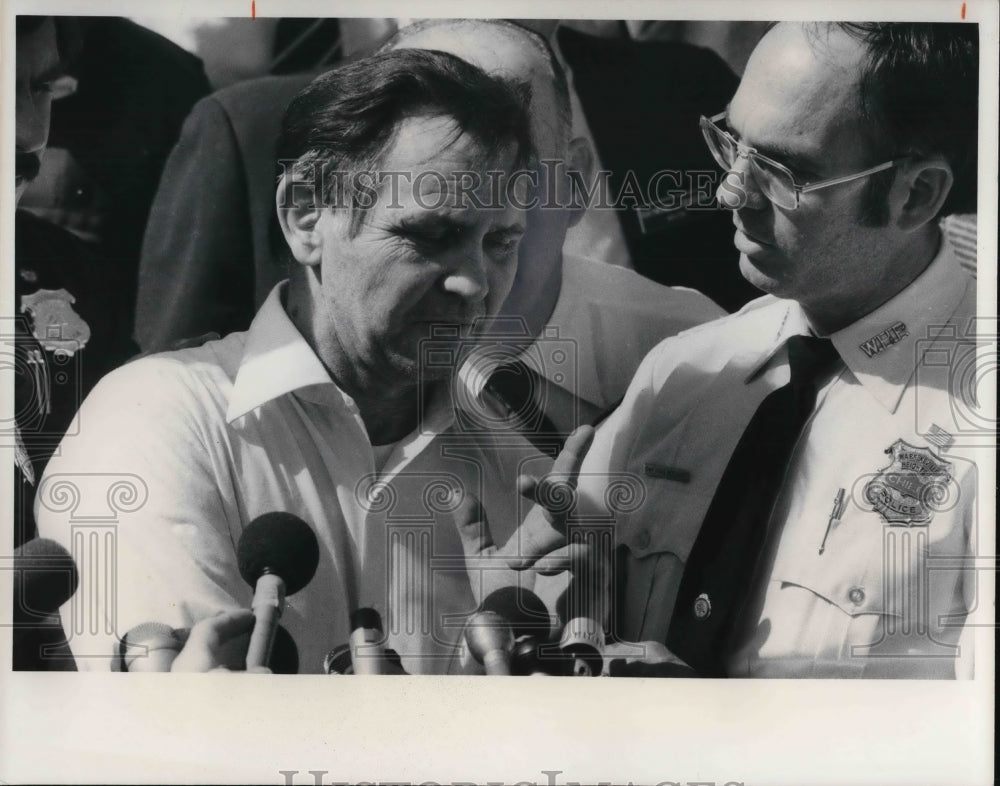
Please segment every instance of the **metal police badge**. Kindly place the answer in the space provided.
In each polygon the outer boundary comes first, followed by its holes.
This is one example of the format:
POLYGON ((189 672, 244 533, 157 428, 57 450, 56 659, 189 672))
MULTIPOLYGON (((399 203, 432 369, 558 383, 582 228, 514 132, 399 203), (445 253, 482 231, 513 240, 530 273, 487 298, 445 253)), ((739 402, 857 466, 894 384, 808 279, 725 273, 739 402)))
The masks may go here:
POLYGON ((72 309, 72 304, 76 302, 76 298, 64 289, 54 290, 41 289, 31 294, 22 296, 21 301, 21 313, 28 313, 32 317, 34 338, 47 350, 70 356, 80 349, 84 348, 91 335, 90 326, 72 309))
POLYGON ((942 508, 942 503, 950 497, 951 463, 940 459, 928 448, 914 447, 900 438, 884 452, 892 456, 892 462, 867 483, 864 490, 865 498, 888 524, 909 526, 929 523, 934 512, 942 508))

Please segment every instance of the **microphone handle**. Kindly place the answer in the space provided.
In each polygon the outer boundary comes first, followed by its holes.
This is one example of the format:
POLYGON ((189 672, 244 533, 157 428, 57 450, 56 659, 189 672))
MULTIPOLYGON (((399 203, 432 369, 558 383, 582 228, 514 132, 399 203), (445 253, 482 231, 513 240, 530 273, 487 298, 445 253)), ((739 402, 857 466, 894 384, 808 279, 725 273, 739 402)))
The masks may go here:
POLYGON ((385 673, 384 651, 382 641, 383 637, 382 630, 360 627, 351 632, 349 642, 353 671, 354 675, 380 675, 385 673))
POLYGON ((246 668, 268 667, 279 621, 283 612, 285 603, 285 583, 280 576, 266 573, 257 579, 252 607, 255 617, 255 623, 251 636, 246 658, 246 668))

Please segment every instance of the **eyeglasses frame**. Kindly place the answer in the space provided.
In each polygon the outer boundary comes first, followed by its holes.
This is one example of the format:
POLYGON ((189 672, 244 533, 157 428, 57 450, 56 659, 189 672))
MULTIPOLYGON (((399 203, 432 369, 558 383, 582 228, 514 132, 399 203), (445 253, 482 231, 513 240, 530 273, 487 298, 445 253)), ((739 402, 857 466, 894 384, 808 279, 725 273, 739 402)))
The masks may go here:
MULTIPOLYGON (((749 161, 751 155, 766 162, 770 165, 787 174, 792 186, 795 202, 793 207, 787 209, 793 210, 798 209, 801 194, 856 180, 896 166, 907 160, 909 156, 893 159, 855 173, 803 184, 798 183, 793 172, 786 166, 761 153, 754 148, 737 140, 728 132, 719 127, 717 123, 726 117, 727 112, 723 111, 709 118, 702 115, 699 123, 708 148, 719 165, 727 171, 732 171, 732 165, 727 165, 716 157, 714 147, 709 140, 710 129, 728 139, 736 148, 737 159, 741 157, 749 161)), ((775 201, 768 197, 769 201, 775 201)))

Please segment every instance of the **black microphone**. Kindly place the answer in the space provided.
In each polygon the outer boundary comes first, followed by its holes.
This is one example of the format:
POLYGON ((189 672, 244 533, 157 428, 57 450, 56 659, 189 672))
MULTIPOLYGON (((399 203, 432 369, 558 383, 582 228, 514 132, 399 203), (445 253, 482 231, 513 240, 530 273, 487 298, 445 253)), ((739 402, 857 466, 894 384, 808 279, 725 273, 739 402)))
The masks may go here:
POLYGON ((515 639, 519 639, 525 636, 533 636, 542 641, 547 641, 551 634, 551 619, 547 608, 542 600, 533 591, 517 586, 507 586, 494 591, 484 599, 479 610, 495 612, 509 622, 515 639))
POLYGON ((255 590, 252 607, 256 618, 246 658, 246 669, 264 666, 269 662, 280 617, 284 609, 286 595, 292 595, 307 585, 315 573, 319 559, 319 544, 311 528, 297 516, 286 512, 271 512, 258 517, 248 525, 241 536, 237 551, 239 569, 242 577, 255 590))
POLYGON ((53 540, 37 538, 26 542, 14 551, 12 666, 14 670, 75 670, 75 663, 56 613, 75 593, 79 584, 79 574, 73 559, 66 549, 53 540))
POLYGON ((509 586, 495 591, 484 599, 478 611, 470 617, 465 630, 465 643, 471 655, 485 668, 487 675, 512 675, 512 657, 518 640, 526 637, 547 640, 550 634, 551 628, 548 612, 544 604, 535 593, 517 586, 509 586))
POLYGON ((27 625, 55 612, 76 593, 79 583, 79 574, 73 558, 62 545, 52 540, 37 538, 25 543, 16 549, 14 555, 14 625, 27 625))

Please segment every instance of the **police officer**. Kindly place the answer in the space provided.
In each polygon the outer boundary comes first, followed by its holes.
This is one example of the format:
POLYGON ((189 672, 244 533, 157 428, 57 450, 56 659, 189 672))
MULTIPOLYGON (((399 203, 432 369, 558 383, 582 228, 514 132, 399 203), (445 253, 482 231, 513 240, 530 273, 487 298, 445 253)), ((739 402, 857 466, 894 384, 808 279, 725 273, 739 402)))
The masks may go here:
MULTIPOLYGON (((75 413, 84 396, 102 375, 124 361, 134 350, 130 340, 115 329, 114 315, 99 263, 73 234, 22 209, 15 214, 16 314, 4 332, 13 337, 16 417, 13 432, 15 463, 15 547, 35 536, 32 508, 37 484, 50 456, 65 433, 73 431, 75 413)), ((16 72, 16 196, 19 200, 37 173, 48 140, 51 102, 60 89, 60 77, 82 41, 74 18, 19 16, 17 20, 16 72)))
POLYGON ((732 213, 742 274, 766 294, 737 313, 666 340, 644 359, 620 408, 600 427, 585 458, 565 465, 579 474, 576 505, 569 517, 536 509, 515 539, 497 552, 529 561, 548 551, 547 568, 587 565, 587 546, 571 542, 573 521, 609 521, 618 549, 614 633, 624 640, 661 642, 703 676, 836 677, 968 677, 972 662, 966 617, 975 606, 974 574, 963 568, 976 546, 974 437, 957 413, 966 405, 956 379, 974 364, 975 287, 939 230, 938 219, 952 212, 974 212, 978 50, 974 27, 936 24, 780 24, 768 31, 753 53, 738 91, 724 113, 701 120, 705 140, 727 175, 717 197, 732 213), (625 499, 608 491, 624 477, 636 491, 625 499))

